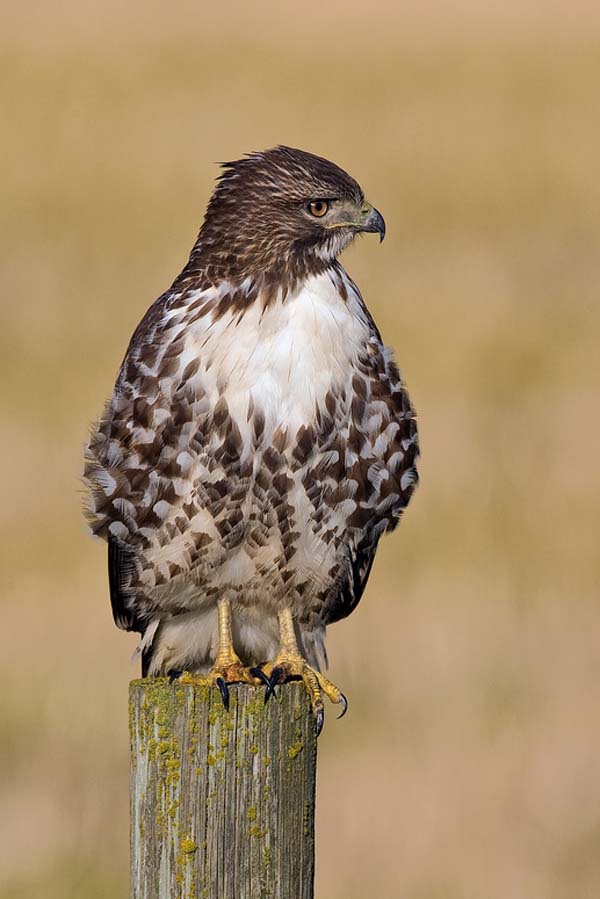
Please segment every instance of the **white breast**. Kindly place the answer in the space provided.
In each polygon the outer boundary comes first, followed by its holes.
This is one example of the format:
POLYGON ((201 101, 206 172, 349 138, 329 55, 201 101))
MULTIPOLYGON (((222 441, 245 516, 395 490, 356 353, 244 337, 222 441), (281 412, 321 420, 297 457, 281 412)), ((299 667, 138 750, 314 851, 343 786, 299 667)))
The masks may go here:
POLYGON ((326 273, 309 278, 298 291, 264 310, 259 299, 240 317, 239 312, 227 312, 213 322, 210 312, 187 329, 183 366, 192 358, 198 358, 201 364, 195 378, 208 395, 209 406, 213 408, 221 395, 225 397, 231 414, 245 437, 250 402, 266 416, 265 437, 282 423, 293 435, 301 425, 314 421, 316 405, 322 406, 328 391, 337 385, 349 383, 353 363, 368 337, 368 328, 357 293, 349 281, 345 283, 348 299, 344 301, 331 277, 326 273))

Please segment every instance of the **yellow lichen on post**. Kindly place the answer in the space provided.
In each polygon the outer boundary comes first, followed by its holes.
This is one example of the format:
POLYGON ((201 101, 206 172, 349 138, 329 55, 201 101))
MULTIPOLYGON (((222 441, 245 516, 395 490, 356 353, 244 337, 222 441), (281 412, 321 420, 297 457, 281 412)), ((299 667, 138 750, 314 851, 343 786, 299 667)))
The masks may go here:
POLYGON ((308 698, 302 684, 292 683, 280 688, 280 698, 264 703, 264 689, 243 685, 232 686, 229 711, 224 708, 218 691, 200 685, 171 683, 166 679, 135 680, 130 686, 131 780, 131 899, 312 899, 314 864, 314 808, 316 765, 316 729, 308 698))

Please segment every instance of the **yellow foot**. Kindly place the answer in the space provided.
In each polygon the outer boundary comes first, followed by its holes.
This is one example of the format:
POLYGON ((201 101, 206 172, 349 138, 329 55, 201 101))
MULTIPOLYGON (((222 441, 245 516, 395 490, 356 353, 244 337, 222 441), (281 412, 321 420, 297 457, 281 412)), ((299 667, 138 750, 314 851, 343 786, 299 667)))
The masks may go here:
POLYGON ((185 671, 179 677, 178 682, 185 685, 210 686, 216 685, 219 689, 225 708, 229 710, 229 694, 228 685, 235 683, 246 683, 255 686, 261 684, 261 678, 255 676, 249 668, 244 666, 238 656, 232 656, 227 658, 217 658, 212 667, 206 675, 195 675, 185 671))
POLYGON ((261 669, 253 669, 255 673, 261 672, 263 681, 268 684, 265 702, 274 691, 275 685, 282 684, 288 680, 301 679, 309 696, 316 721, 317 737, 322 730, 324 718, 324 712, 323 693, 334 703, 341 705, 342 709, 338 717, 341 718, 346 713, 348 705, 346 698, 339 688, 326 677, 314 669, 299 655, 280 655, 274 661, 261 666, 261 669))

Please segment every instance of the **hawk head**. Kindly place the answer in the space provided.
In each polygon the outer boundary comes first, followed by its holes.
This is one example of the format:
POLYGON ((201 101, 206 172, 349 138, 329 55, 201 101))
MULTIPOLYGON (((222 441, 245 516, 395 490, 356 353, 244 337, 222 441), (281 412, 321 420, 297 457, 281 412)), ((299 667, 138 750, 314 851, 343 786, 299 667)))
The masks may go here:
POLYGON ((280 146, 266 151, 253 153, 239 160, 223 164, 223 170, 207 209, 207 213, 190 261, 196 270, 201 267, 211 281, 226 279, 238 285, 248 278, 271 282, 293 282, 325 270, 360 231, 378 233, 382 241, 385 234, 385 223, 380 213, 366 201, 358 183, 341 168, 321 157, 293 148, 280 146))

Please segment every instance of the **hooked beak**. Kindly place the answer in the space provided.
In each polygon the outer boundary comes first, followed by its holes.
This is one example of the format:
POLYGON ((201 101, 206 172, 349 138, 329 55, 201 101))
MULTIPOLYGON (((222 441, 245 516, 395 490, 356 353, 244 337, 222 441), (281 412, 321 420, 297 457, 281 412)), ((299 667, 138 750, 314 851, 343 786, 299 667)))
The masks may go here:
POLYGON ((355 207, 351 209, 346 208, 342 213, 342 218, 324 226, 328 230, 347 228, 351 229, 356 232, 361 232, 378 233, 380 237, 380 244, 383 240, 386 233, 385 221, 379 211, 369 203, 364 202, 361 209, 357 212, 355 207))
POLYGON ((380 237, 380 243, 383 242, 386 232, 385 222, 380 212, 374 207, 366 203, 363 209, 365 216, 361 224, 359 224, 357 229, 362 232, 378 233, 380 237))

